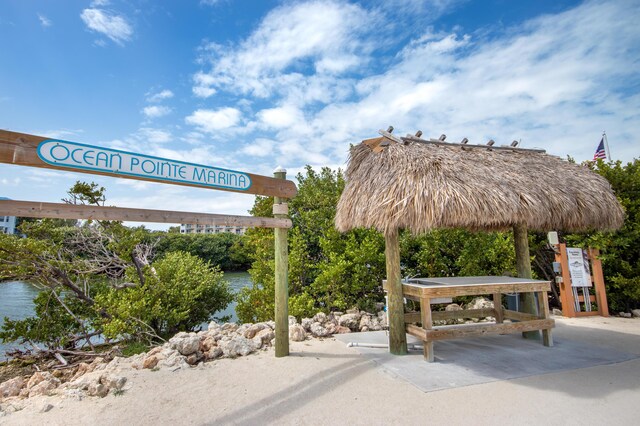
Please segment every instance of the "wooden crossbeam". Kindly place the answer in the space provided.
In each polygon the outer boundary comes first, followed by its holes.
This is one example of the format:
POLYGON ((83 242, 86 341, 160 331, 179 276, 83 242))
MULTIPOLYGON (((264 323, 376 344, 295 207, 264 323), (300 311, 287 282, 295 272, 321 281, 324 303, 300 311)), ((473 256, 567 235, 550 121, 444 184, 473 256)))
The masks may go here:
POLYGON ((147 181, 234 192, 291 198, 298 192, 293 181, 248 173, 233 171, 215 167, 153 157, 143 154, 132 153, 39 136, 8 131, 0 129, 0 163, 52 169, 147 181), (243 179, 244 186, 235 187, 228 182, 220 180, 220 176, 230 175, 234 178, 243 179), (46 161, 39 155, 48 150, 51 158, 46 161), (164 169, 162 173, 155 171, 161 167, 164 169), (132 169, 134 163, 137 167, 135 173, 132 169), (54 147, 59 142, 60 148, 54 147))
POLYGON ((215 214, 143 209, 54 203, 22 201, 14 200, 0 200, 0 214, 21 217, 46 218, 73 219, 109 220, 144 222, 185 224, 235 226, 267 228, 292 228, 292 223, 291 219, 215 214))
POLYGON ((430 139, 426 140, 412 135, 408 135, 399 139, 406 143, 413 142, 428 144, 438 145, 442 146, 466 148, 480 148, 492 150, 504 150, 518 152, 525 152, 546 153, 546 151, 542 149, 536 149, 522 148, 507 146, 503 146, 471 144, 466 144, 446 142, 436 139, 430 139))

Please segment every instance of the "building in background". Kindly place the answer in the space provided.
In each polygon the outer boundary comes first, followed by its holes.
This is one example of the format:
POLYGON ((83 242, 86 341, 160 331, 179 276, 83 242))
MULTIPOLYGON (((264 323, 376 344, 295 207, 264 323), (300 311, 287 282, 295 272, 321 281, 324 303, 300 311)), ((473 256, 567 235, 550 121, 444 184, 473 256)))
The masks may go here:
POLYGON ((238 235, 244 235, 248 227, 240 226, 209 225, 184 224, 180 224, 180 234, 209 234, 232 233, 238 235))
MULTIPOLYGON (((0 232, 7 234, 15 234, 16 230, 15 231, 16 223, 16 216, 0 216, 0 232)), ((0 197, 0 200, 9 200, 9 198, 4 197, 0 197)))

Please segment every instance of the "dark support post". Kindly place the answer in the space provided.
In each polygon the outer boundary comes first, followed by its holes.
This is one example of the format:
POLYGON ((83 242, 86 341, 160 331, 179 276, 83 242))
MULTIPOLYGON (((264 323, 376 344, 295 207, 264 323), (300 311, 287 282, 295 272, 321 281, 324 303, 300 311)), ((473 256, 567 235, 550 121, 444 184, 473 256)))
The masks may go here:
MULTIPOLYGON (((519 278, 532 278, 531 263, 528 240, 527 225, 522 223, 514 225, 513 230, 515 249, 517 273, 519 278)), ((528 292, 522 294, 522 312, 538 315, 534 293, 528 292)), ((539 338, 539 331, 528 331, 522 333, 524 338, 532 339, 539 338)))
MULTIPOLYGON (((274 228, 275 238, 275 320, 276 324, 275 333, 275 357, 284 357, 289 355, 289 338, 288 315, 288 243, 287 241, 288 229, 284 228, 274 228)), ((274 197, 274 216, 277 218, 288 218, 288 206, 285 199, 278 197, 274 197)), ((286 170, 279 167, 274 172, 274 177, 278 179, 286 179, 286 170)))
POLYGON ((402 289, 400 265, 400 255, 398 235, 398 230, 394 230, 385 235, 385 249, 387 280, 388 313, 389 321, 389 345, 390 353, 397 355, 402 355, 407 354, 407 345, 404 316, 403 290, 402 289))

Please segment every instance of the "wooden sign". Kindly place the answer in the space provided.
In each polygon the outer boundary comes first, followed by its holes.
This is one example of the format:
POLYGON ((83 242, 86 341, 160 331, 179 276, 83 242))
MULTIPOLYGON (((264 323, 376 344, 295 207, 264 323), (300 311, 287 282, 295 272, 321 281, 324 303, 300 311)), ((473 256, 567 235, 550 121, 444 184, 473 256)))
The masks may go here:
POLYGON ((586 253, 587 252, 580 248, 566 248, 568 261, 569 270, 573 287, 592 287, 591 275, 589 265, 589 261, 586 253))
POLYGON ((63 170, 141 180, 158 182, 236 192, 291 198, 297 193, 295 184, 290 181, 220 168, 161 158, 135 153, 32 135, 0 130, 0 162, 4 163, 63 170))

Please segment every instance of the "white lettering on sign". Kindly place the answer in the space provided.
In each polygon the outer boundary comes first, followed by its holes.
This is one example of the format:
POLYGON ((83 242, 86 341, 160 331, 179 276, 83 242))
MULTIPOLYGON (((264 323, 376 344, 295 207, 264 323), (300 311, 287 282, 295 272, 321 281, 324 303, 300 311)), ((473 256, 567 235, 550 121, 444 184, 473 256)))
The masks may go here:
POLYGON ((39 158, 48 164, 70 168, 111 173, 154 180, 176 182, 201 186, 208 186, 223 189, 248 190, 252 184, 250 176, 242 172, 172 160, 164 159, 146 155, 93 146, 72 142, 56 140, 45 140, 38 145, 37 153, 39 158))

